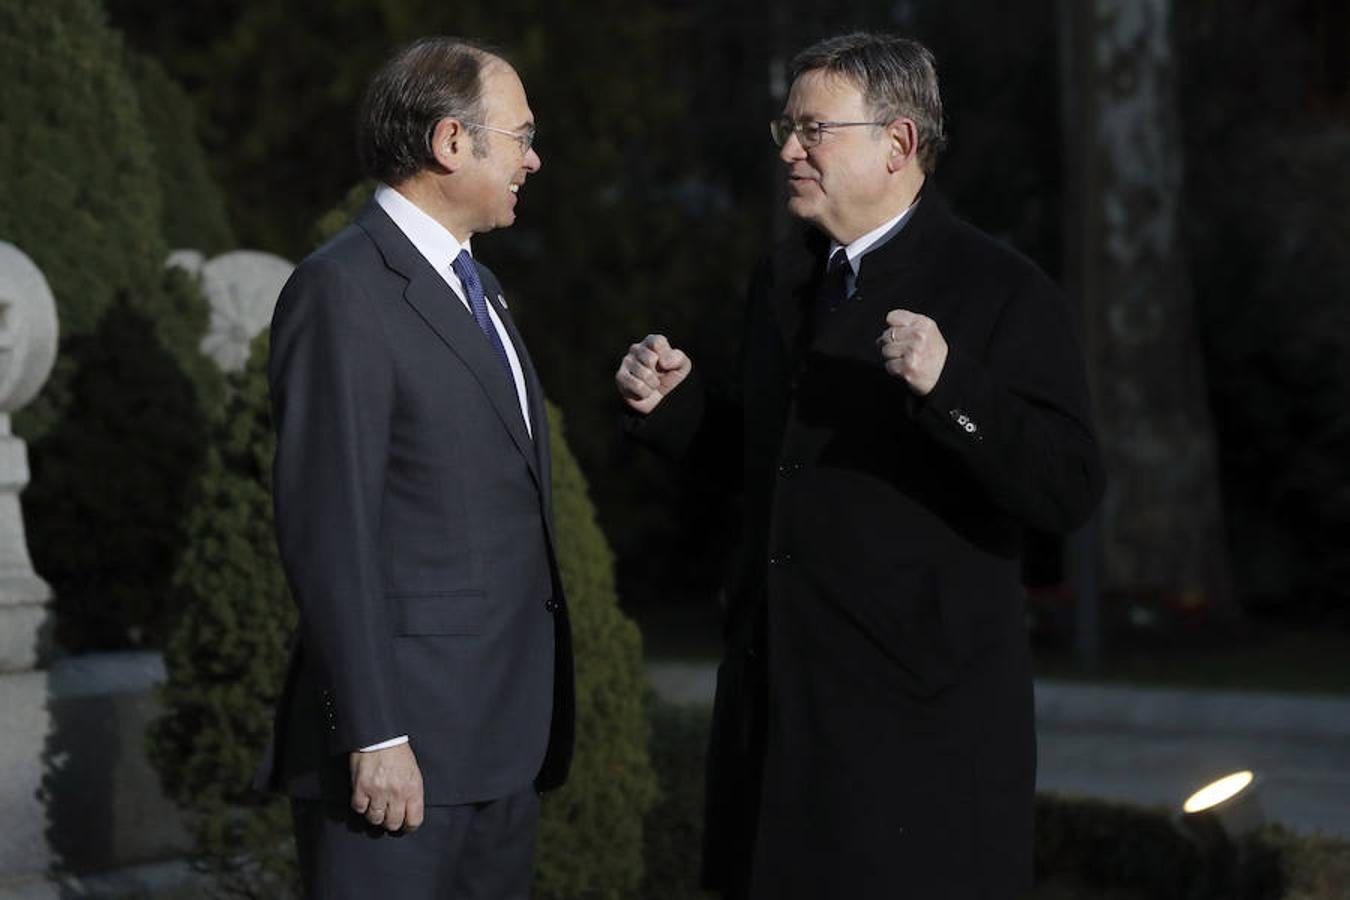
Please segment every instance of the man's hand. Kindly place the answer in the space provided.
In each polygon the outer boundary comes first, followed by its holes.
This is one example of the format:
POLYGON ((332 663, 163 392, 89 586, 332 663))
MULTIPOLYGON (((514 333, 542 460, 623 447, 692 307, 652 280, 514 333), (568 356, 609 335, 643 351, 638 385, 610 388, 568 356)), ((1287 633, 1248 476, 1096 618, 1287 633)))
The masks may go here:
POLYGON ((350 753, 352 791, 351 808, 373 825, 380 826, 391 832, 416 830, 423 822, 424 810, 422 777, 410 745, 406 742, 385 749, 350 753))
POLYGON ((936 323, 928 317, 902 309, 889 311, 886 318, 888 327, 877 340, 887 373, 903 379, 918 396, 927 396, 938 382, 947 358, 948 346, 936 323))
POLYGON ((640 343, 633 344, 621 362, 615 376, 615 381, 622 398, 634 411, 645 414, 655 408, 667 394, 681 383, 692 370, 692 362, 683 351, 673 348, 665 336, 660 334, 646 336, 640 343))

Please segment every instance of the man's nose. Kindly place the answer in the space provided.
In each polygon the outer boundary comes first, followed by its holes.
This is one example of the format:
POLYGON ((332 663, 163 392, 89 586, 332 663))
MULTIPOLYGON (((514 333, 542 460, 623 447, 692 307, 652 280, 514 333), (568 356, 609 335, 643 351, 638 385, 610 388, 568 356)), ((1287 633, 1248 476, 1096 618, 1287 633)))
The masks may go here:
POLYGON ((532 146, 526 153, 524 159, 524 168, 530 173, 536 172, 542 167, 542 160, 537 151, 532 146))

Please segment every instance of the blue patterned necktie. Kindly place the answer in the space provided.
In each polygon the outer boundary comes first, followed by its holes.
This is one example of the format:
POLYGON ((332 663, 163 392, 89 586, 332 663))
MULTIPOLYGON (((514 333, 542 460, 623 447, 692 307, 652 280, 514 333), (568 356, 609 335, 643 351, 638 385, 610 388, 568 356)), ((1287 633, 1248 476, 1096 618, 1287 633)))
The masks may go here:
POLYGON ((504 346, 488 312, 486 296, 475 265, 468 250, 462 250, 452 262, 452 268, 464 287, 473 317, 489 342, 505 368, 509 377, 514 381, 514 376, 504 346))

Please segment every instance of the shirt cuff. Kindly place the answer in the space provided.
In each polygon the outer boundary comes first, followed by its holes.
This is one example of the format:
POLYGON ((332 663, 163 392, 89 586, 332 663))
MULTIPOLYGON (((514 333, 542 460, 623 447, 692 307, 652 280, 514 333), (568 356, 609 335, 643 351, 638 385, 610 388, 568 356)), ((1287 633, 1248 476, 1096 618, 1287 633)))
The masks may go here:
POLYGON ((364 747, 359 748, 359 752, 371 752, 385 749, 409 742, 409 738, 406 734, 379 743, 364 747))

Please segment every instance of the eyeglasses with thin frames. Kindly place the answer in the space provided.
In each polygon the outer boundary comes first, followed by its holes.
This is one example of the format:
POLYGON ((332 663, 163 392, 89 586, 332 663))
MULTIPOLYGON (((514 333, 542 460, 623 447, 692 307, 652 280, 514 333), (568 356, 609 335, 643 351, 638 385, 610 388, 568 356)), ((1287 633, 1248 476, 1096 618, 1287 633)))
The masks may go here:
POLYGON ((516 131, 488 125, 481 123, 461 120, 462 125, 502 134, 512 138, 521 146, 522 155, 529 152, 536 137, 536 130, 534 126, 530 126, 522 131, 516 131))
POLYGON ((890 123, 883 121, 797 121, 785 116, 773 120, 769 123, 770 133, 775 144, 780 148, 785 145, 792 134, 796 134, 799 142, 804 149, 809 149, 819 145, 828 130, 845 127, 872 126, 882 126, 890 123))

